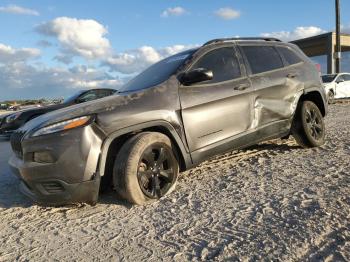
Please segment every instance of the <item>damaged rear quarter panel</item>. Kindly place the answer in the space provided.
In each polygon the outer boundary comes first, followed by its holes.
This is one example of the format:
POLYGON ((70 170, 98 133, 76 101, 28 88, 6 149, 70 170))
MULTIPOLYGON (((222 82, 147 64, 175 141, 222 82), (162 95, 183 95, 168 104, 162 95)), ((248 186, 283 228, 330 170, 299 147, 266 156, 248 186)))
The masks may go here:
MULTIPOLYGON (((251 128, 253 129, 275 121, 290 119, 294 114, 299 98, 302 95, 304 87, 304 83, 299 80, 299 78, 291 78, 285 77, 291 69, 282 69, 267 73, 266 72, 260 75, 252 76, 251 80, 255 89, 254 92, 254 96, 253 109, 254 115, 251 128)), ((296 68, 291 70, 297 70, 296 68)))

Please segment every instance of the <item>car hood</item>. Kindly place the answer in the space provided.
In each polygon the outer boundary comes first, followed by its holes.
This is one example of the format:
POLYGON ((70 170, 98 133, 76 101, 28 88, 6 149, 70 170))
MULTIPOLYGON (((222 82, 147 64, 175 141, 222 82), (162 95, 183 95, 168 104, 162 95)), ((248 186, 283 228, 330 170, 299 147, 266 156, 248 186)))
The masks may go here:
POLYGON ((26 123, 23 127, 18 130, 25 132, 43 127, 55 123, 87 115, 91 115, 100 113, 106 111, 110 111, 121 105, 126 104, 130 101, 141 96, 143 92, 136 93, 131 93, 120 94, 109 96, 104 98, 66 107, 61 109, 56 110, 40 116, 26 123))

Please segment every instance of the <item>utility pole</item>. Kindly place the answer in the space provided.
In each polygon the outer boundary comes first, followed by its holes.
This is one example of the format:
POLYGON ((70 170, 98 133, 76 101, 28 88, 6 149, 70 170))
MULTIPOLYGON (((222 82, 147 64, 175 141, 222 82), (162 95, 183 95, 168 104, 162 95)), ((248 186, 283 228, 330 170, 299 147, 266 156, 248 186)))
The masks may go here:
POLYGON ((341 52, 340 33, 340 6, 339 1, 341 0, 335 0, 336 18, 336 37, 335 56, 335 61, 336 73, 340 73, 341 69, 340 64, 341 56, 341 52))

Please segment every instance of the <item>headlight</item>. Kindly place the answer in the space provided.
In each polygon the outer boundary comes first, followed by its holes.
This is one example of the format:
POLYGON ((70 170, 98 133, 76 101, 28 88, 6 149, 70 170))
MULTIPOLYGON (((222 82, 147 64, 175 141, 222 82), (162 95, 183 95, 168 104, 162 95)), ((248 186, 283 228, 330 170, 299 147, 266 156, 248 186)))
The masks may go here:
POLYGON ((14 121, 19 118, 22 113, 20 112, 18 113, 12 114, 6 117, 6 123, 10 123, 14 121))
POLYGON ((75 118, 70 120, 64 121, 47 126, 40 129, 36 131, 32 134, 32 137, 35 137, 43 135, 50 134, 75 128, 83 126, 87 124, 92 120, 92 116, 82 116, 84 117, 75 118))

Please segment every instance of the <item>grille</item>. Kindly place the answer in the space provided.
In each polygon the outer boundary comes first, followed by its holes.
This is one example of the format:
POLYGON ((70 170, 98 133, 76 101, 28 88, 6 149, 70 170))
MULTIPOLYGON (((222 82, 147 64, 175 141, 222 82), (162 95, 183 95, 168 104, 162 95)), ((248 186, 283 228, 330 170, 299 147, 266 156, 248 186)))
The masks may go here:
POLYGON ((17 156, 21 158, 23 158, 23 154, 21 142, 23 138, 24 134, 24 132, 22 132, 16 131, 18 132, 14 132, 11 137, 11 145, 12 149, 17 156))
POLYGON ((55 194, 56 193, 60 193, 64 191, 64 187, 59 183, 54 181, 50 181, 46 182, 42 182, 41 184, 45 190, 49 193, 55 194))

